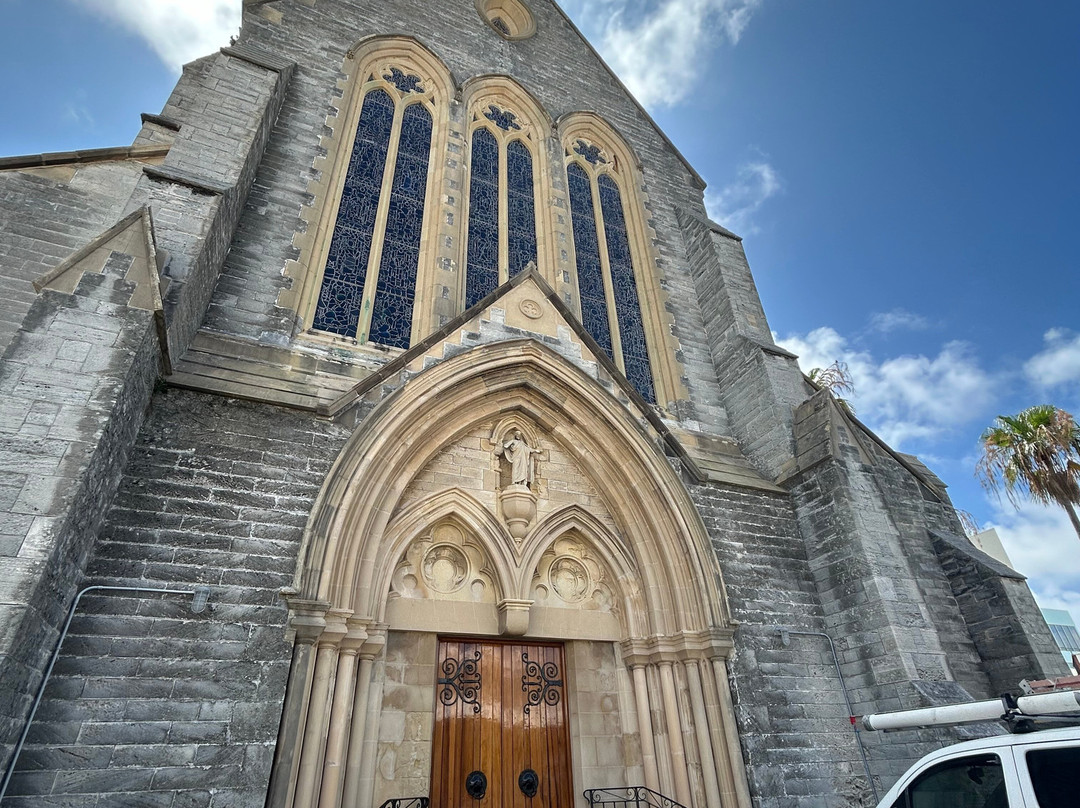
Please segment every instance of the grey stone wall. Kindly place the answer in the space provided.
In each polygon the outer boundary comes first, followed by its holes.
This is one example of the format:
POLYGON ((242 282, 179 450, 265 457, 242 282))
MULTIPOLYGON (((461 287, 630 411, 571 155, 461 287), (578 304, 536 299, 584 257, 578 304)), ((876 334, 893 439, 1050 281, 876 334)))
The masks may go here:
POLYGON ((172 282, 165 302, 172 348, 179 357, 202 322, 211 294, 218 284, 222 263, 231 248, 240 216, 289 86, 293 65, 277 56, 252 49, 229 49, 228 53, 213 54, 188 65, 162 113, 181 125, 162 167, 151 171, 141 182, 140 195, 153 210, 159 247, 169 254, 167 273, 172 282))
POLYGON ((733 618, 741 623, 736 634, 736 653, 730 665, 731 685, 742 746, 755 805, 761 808, 802 808, 858 805, 867 787, 828 642, 824 637, 791 635, 786 646, 777 628, 818 634, 828 630, 790 499, 784 495, 712 485, 691 487, 690 491, 713 542, 722 569, 733 618))
POLYGON ((974 643, 982 658, 989 678, 991 695, 1017 691, 1018 681, 1040 675, 1063 676, 1070 673, 1022 576, 974 547, 967 539, 945 530, 932 531, 933 545, 974 643))
POLYGON ((85 275, 73 295, 47 290, 36 299, 0 361, 0 389, 3 411, 0 435, 0 467, 4 471, 0 517, 0 682, 0 764, 6 767, 62 621, 102 518, 116 488, 130 443, 139 427, 159 362, 159 350, 150 312, 126 307, 134 286, 124 280, 125 263, 120 261, 115 274, 85 275))
POLYGON ((710 370, 720 383, 721 399, 730 416, 731 434, 738 439, 742 449, 765 476, 775 479, 794 450, 792 427, 793 409, 808 396, 802 377, 793 357, 775 346, 740 242, 687 209, 679 211, 679 220, 689 246, 688 260, 704 319, 704 334, 711 359, 710 370))
POLYGON ((210 605, 201 615, 189 612, 190 598, 118 593, 114 596, 88 595, 76 617, 6 800, 4 808, 47 804, 69 806, 262 806, 265 796, 291 654, 283 633, 286 611, 276 592, 292 582, 301 534, 310 508, 347 431, 338 425, 280 409, 169 389, 157 393, 87 568, 84 584, 176 588, 209 585, 210 605))
POLYGON ((8 346, 37 297, 31 283, 118 221, 142 171, 141 164, 134 162, 83 164, 45 169, 0 171, 0 220, 3 224, 4 237, 0 241, 0 280, 4 293, 0 300, 0 353, 8 346))

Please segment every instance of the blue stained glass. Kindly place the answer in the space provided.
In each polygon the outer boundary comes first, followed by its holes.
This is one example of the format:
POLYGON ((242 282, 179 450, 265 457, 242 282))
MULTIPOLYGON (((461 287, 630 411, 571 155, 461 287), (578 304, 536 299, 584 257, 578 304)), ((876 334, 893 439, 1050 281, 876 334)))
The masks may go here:
POLYGON ((581 155, 585 160, 594 165, 598 163, 606 164, 607 160, 602 156, 601 151, 597 146, 589 144, 580 139, 575 142, 574 150, 577 154, 581 155))
POLYGON ((345 182, 312 328, 352 337, 356 334, 376 213, 382 182, 394 111, 394 102, 384 90, 374 90, 365 96, 345 182))
POLYGON ((537 241, 535 225, 535 211, 532 158, 528 149, 521 141, 515 140, 507 146, 508 204, 508 257, 509 275, 513 276, 537 259, 537 241))
POLYGON ((571 163, 567 170, 573 232, 576 256, 579 293, 581 304, 583 325, 609 357, 613 355, 604 286, 590 182, 586 172, 579 165, 571 163))
POLYGON ((504 111, 492 103, 484 114, 486 118, 505 131, 512 129, 520 131, 521 127, 516 121, 517 115, 509 110, 504 111))
POLYGON ((410 104, 402 116, 400 143, 395 165, 387 218, 387 224, 368 339, 376 343, 403 348, 409 347, 424 205, 426 194, 426 182, 432 130, 431 115, 422 104, 410 104))
POLYGON ((498 198, 499 160, 498 145, 494 136, 484 127, 473 132, 471 151, 471 168, 469 200, 468 244, 466 266, 466 308, 470 307, 494 290, 498 284, 498 198))
POLYGON ((401 93, 425 92, 420 84, 421 80, 418 76, 411 74, 405 74, 401 69, 394 67, 390 67, 390 73, 383 76, 385 80, 391 82, 401 93))
POLYGON ((655 395, 643 323, 620 192, 615 182, 607 174, 598 178, 598 184, 615 304, 626 377, 647 401, 655 404, 655 395))

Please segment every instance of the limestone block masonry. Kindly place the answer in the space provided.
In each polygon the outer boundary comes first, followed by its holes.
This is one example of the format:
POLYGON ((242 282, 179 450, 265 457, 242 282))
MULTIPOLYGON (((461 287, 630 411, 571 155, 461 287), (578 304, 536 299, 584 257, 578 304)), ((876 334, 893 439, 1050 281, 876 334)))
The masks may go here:
MULTIPOLYGON (((916 458, 894 451, 801 374, 795 357, 774 345, 740 238, 706 217, 701 179, 552 0, 243 0, 244 24, 237 41, 187 65, 162 111, 147 113, 133 147, 0 158, 0 761, 14 770, 2 807, 376 808, 389 798, 461 793, 475 770, 506 803, 520 788, 507 760, 536 775, 520 780, 580 807, 582 789, 644 785, 690 808, 864 807, 946 732, 866 737, 866 769, 848 718, 843 685, 859 713, 929 705, 1014 690, 1018 681, 1064 671, 1023 577, 980 553, 964 538, 944 484, 916 458), (519 272, 488 267, 503 282, 466 310, 473 131, 489 125, 532 155, 535 262, 519 272), (357 338, 313 327, 365 97, 393 88, 386 154, 423 152, 427 173, 396 184, 394 159, 372 181, 373 225, 342 283, 358 289, 357 338), (188 598, 111 590, 83 597, 19 756, 14 751, 75 594, 86 585, 209 590, 209 607, 193 613, 188 598), (409 347, 376 343, 374 306, 395 282, 409 347), (401 117, 418 103, 433 125, 429 144, 401 143, 401 117), (417 274, 382 272, 374 246, 386 243, 395 260, 415 247, 417 274), (583 197, 571 195, 571 166, 587 166, 592 219, 583 227, 583 197), (569 737, 569 746, 529 759, 531 745, 569 737), (445 649, 470 646, 482 656, 450 660, 445 649)), ((495 212, 495 255, 508 255, 512 213, 495 212)))

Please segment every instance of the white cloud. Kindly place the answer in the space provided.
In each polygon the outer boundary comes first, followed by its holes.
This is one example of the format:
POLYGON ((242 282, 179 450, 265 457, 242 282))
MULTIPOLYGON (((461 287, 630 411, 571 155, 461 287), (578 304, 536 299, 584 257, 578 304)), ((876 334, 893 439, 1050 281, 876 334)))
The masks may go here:
POLYGON ((86 105, 86 92, 82 90, 77 90, 74 98, 66 102, 63 107, 62 116, 63 120, 71 125, 80 127, 84 129, 92 129, 96 121, 86 105))
POLYGON ((1040 607, 1067 609, 1080 624, 1080 542, 1063 509, 1026 502, 1020 509, 1013 509, 1008 503, 995 503, 993 520, 989 526, 995 527, 1016 570, 1026 576, 1040 607))
POLYGON ((563 5, 615 72, 644 106, 671 106, 686 97, 701 78, 705 54, 722 37, 732 44, 737 43, 763 0, 663 0, 657 3, 646 3, 641 0, 574 0, 563 5))
POLYGON ((921 315, 899 308, 886 312, 878 312, 871 314, 869 322, 869 329, 884 334, 901 329, 914 330, 924 330, 930 327, 929 321, 921 315))
POLYGON ((177 71, 187 62, 215 51, 229 42, 229 38, 238 32, 241 20, 241 3, 237 0, 74 0, 77 4, 113 21, 129 31, 145 39, 166 65, 177 71))
POLYGON ((855 394, 849 397, 859 417, 894 448, 900 448, 906 442, 937 437, 950 428, 980 416, 993 401, 996 381, 991 374, 981 368, 966 343, 950 342, 944 345, 936 356, 900 356, 879 360, 867 351, 853 348, 846 338, 832 328, 822 327, 803 335, 777 336, 777 343, 800 356, 799 364, 805 372, 815 367, 825 367, 837 360, 847 363, 856 388, 855 394))
POLYGON ((1045 348, 1025 363, 1024 368, 1025 375, 1037 387, 1043 389, 1072 385, 1080 388, 1080 334, 1061 328, 1053 328, 1044 334, 1045 348))
POLYGON ((736 180, 716 192, 706 191, 705 204, 710 217, 727 228, 741 235, 750 235, 759 231, 753 220, 765 201, 781 191, 782 185, 778 173, 768 162, 754 161, 742 165, 738 170, 736 180))

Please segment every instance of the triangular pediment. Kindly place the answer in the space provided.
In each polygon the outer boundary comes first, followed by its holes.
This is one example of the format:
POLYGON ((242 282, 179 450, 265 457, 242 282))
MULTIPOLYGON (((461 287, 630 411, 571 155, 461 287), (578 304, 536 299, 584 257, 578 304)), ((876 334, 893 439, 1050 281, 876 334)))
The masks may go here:
POLYGON ((162 296, 169 282, 161 277, 149 208, 143 207, 127 216, 64 260, 52 270, 33 281, 35 291, 50 289, 73 294, 84 274, 112 272, 122 273, 125 281, 133 285, 132 293, 127 303, 129 307, 158 312, 163 310, 162 296))
POLYGON ((568 304, 560 298, 532 264, 484 298, 364 380, 329 407, 331 415, 375 388, 389 384, 394 388, 430 367, 462 352, 482 344, 533 338, 583 370, 619 397, 631 402, 642 412, 651 412, 653 408, 638 393, 586 330, 568 304))
POLYGON ((161 350, 162 363, 166 373, 171 372, 171 361, 163 303, 163 296, 168 286, 168 280, 161 275, 164 255, 156 249, 152 216, 148 207, 143 206, 121 220, 62 261, 53 269, 33 281, 34 289, 39 293, 46 289, 77 295, 80 282, 87 275, 112 275, 122 282, 121 289, 131 291, 125 302, 128 307, 153 312, 161 350))

